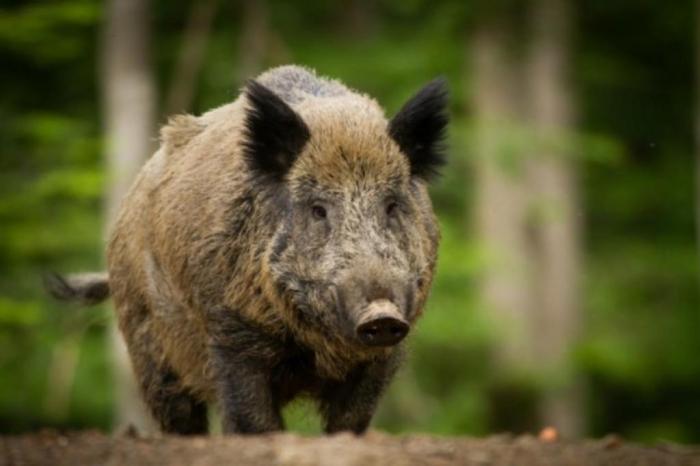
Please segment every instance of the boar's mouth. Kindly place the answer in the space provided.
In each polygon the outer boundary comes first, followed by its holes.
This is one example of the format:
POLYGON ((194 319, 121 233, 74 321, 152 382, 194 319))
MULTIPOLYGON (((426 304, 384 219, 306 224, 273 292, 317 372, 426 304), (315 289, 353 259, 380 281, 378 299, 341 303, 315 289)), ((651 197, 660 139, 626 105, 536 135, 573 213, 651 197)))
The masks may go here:
POLYGON ((335 284, 328 282, 318 282, 306 281, 303 285, 294 290, 289 287, 285 290, 291 294, 295 318, 300 326, 321 331, 329 335, 338 335, 344 338, 354 338, 354 324, 346 310, 343 300, 335 284))
POLYGON ((354 306, 347 302, 338 286, 329 282, 313 284, 306 282, 306 293, 296 294, 298 299, 302 294, 307 298, 303 300, 297 299, 294 307, 295 315, 298 323, 305 327, 315 328, 322 331, 330 336, 334 334, 365 347, 388 347, 396 345, 404 339, 410 330, 410 325, 396 304, 388 299, 376 299, 368 303, 354 306))

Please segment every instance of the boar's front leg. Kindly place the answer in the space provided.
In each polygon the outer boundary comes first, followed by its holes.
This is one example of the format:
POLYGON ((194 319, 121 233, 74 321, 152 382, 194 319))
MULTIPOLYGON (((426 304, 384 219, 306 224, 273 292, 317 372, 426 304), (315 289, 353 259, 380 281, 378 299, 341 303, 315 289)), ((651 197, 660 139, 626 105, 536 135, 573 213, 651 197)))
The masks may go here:
POLYGON ((263 369, 265 362, 254 358, 242 357, 235 352, 224 348, 214 348, 218 377, 219 402, 222 410, 224 433, 259 433, 280 430, 284 429, 280 412, 280 408, 275 401, 271 391, 268 372, 263 369))
POLYGON ((349 374, 345 381, 329 383, 324 389, 321 395, 321 409, 325 422, 325 432, 330 433, 342 431, 351 431, 357 434, 361 434, 367 429, 376 409, 378 401, 397 369, 402 356, 402 348, 397 348, 389 358, 370 362, 362 365, 349 374))
POLYGON ((219 404, 222 411, 224 433, 239 433, 248 434, 282 430, 283 424, 279 405, 272 392, 270 381, 270 374, 278 344, 253 326, 244 322, 228 309, 222 309, 209 314, 215 317, 208 322, 210 330, 210 351, 213 367, 217 379, 219 404))

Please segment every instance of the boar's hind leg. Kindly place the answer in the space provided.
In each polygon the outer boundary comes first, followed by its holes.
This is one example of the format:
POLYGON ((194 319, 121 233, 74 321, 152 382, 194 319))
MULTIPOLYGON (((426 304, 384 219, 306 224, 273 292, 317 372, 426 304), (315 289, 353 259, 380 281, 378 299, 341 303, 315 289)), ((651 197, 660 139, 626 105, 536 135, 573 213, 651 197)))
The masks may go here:
POLYGON ((396 371, 400 358, 400 350, 395 355, 386 360, 370 362, 356 369, 349 375, 345 381, 329 383, 321 393, 321 411, 325 421, 325 432, 330 433, 341 431, 351 431, 357 434, 363 433, 367 428, 374 414, 378 402, 384 390, 396 371))
POLYGON ((150 369, 143 372, 141 380, 145 399, 153 416, 159 424, 163 432, 184 435, 193 435, 206 434, 208 430, 207 407, 206 403, 199 400, 182 388, 178 376, 170 370, 158 367, 154 364, 150 369))
POLYGON ((271 381, 271 368, 279 350, 279 344, 252 325, 243 321, 230 309, 220 308, 209 313, 210 353, 218 384, 219 404, 222 412, 224 433, 236 433, 249 434, 283 430, 283 425, 279 403, 272 390, 271 381))
POLYGON ((151 334, 146 321, 142 321, 140 326, 126 327, 124 334, 130 350, 131 358, 145 400, 153 416, 163 432, 187 435, 204 434, 208 431, 207 410, 206 404, 192 396, 181 384, 178 376, 163 362, 156 361, 155 356, 163 353, 156 340, 151 334))

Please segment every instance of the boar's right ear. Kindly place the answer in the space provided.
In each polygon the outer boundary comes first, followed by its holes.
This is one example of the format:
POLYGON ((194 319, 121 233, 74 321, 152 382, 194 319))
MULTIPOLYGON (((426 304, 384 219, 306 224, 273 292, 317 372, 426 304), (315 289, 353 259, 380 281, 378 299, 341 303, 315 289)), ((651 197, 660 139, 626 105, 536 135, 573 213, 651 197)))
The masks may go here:
POLYGON ((244 154, 252 169, 259 173, 273 177, 276 181, 281 181, 296 159, 310 137, 309 129, 301 117, 278 96, 266 87, 251 79, 246 85, 245 92, 249 105, 246 110, 245 127, 244 154))
POLYGON ((409 159, 412 175, 428 180, 438 174, 438 170, 445 162, 443 138, 448 121, 447 108, 447 84, 443 78, 439 78, 426 85, 404 105, 389 123, 389 134, 409 159))

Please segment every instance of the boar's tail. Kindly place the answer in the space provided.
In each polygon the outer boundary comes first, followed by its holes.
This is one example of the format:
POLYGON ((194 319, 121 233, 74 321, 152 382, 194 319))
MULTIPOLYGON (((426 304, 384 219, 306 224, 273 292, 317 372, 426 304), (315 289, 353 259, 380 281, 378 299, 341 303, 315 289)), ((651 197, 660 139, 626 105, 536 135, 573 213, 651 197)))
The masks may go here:
POLYGON ((55 273, 49 273, 44 276, 44 285, 48 292, 56 299, 64 301, 70 301, 85 305, 94 305, 99 303, 108 298, 110 293, 108 275, 105 271, 98 273, 88 273, 72 275, 65 277, 55 273))

